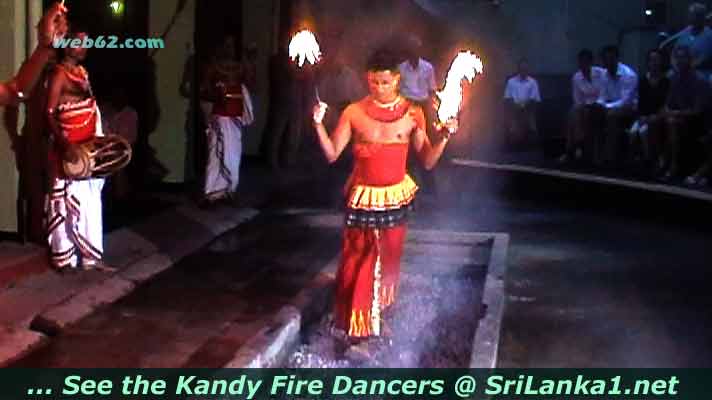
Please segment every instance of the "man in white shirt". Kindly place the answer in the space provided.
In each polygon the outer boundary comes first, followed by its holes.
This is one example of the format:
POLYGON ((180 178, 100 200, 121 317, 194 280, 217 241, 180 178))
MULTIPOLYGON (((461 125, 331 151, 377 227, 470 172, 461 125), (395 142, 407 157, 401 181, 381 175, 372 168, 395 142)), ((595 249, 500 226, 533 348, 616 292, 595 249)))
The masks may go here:
POLYGON ((637 91, 638 77, 633 69, 619 61, 619 49, 615 46, 606 46, 602 53, 603 63, 606 71, 601 82, 601 92, 597 103, 606 109, 606 128, 602 137, 595 141, 595 160, 597 164, 613 162, 619 160, 618 156, 625 127, 629 125, 632 121, 637 104, 637 91))
MULTIPOLYGON (((421 57, 422 53, 422 41, 416 35, 412 35, 408 38, 407 53, 407 59, 399 65, 400 77, 400 95, 421 106, 424 112, 426 123, 426 129, 429 134, 436 117, 435 110, 432 102, 437 88, 434 69, 431 63, 421 57)), ((436 192, 436 181, 432 171, 425 170, 420 163, 416 162, 409 158, 409 167, 423 192, 436 192)))
POLYGON ((431 63, 421 57, 422 43, 419 38, 411 37, 409 45, 408 59, 399 65, 399 69, 401 77, 400 86, 401 95, 406 98, 414 102, 424 105, 426 110, 432 108, 430 102, 437 87, 435 79, 434 69, 431 63))
POLYGON ((507 143, 509 146, 520 144, 525 140, 528 133, 536 134, 537 130, 536 117, 536 105, 541 102, 539 87, 537 81, 529 75, 528 61, 523 59, 518 63, 518 74, 509 79, 506 85, 504 97, 508 115, 507 143))
POLYGON ((602 119, 603 109, 598 101, 602 91, 602 83, 606 70, 593 65, 594 59, 593 52, 587 48, 578 53, 578 60, 579 70, 572 76, 572 89, 573 105, 567 129, 566 153, 560 158, 560 162, 566 162, 572 157, 577 160, 582 159, 585 140, 590 137, 602 119))

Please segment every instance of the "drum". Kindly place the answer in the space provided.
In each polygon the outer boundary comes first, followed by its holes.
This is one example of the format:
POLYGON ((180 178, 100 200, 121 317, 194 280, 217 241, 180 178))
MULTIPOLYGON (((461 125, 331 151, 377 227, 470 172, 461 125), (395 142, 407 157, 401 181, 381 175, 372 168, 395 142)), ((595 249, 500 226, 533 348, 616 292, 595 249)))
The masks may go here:
POLYGON ((71 179, 83 179, 107 177, 117 172, 127 166, 131 159, 132 155, 131 146, 128 141, 119 135, 109 134, 110 135, 92 138, 88 141, 76 145, 73 149, 76 155, 74 163, 66 160, 62 163, 64 174, 71 179))

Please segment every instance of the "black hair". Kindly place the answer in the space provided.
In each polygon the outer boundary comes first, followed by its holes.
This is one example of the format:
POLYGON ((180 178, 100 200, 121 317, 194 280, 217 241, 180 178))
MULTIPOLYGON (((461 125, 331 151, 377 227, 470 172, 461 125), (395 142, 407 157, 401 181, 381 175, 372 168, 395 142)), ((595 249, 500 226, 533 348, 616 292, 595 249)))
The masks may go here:
POLYGON ((381 48, 372 53, 367 62, 367 71, 384 71, 389 70, 393 72, 398 72, 399 60, 394 51, 386 48, 381 48))
POLYGON ((674 58, 678 58, 677 57, 678 52, 683 52, 688 57, 692 57, 691 49, 689 46, 685 45, 681 45, 676 47, 675 46, 673 53, 674 58))
POLYGON ((653 54, 657 54, 661 56, 662 57, 664 57, 663 51, 657 48, 653 48, 649 50, 648 51, 646 55, 646 60, 648 60, 648 62, 653 54))
POLYGON ((619 48, 617 46, 613 45, 608 45, 603 48, 601 53, 604 56, 608 54, 613 54, 617 58, 621 57, 620 56, 619 48))
POLYGON ((75 38, 81 33, 85 33, 83 34, 89 35, 89 31, 87 27, 85 25, 75 24, 73 23, 69 25, 69 29, 67 33, 67 38, 75 38))
MULTIPOLYGON (((89 32, 85 26, 81 25, 69 24, 67 32, 64 39, 70 43, 72 40, 77 39, 79 34, 83 33, 89 36, 89 32)), ((57 60, 60 61, 64 59, 67 55, 67 50, 71 49, 71 45, 66 47, 59 47, 57 50, 57 60)))
POLYGON ((580 60, 583 59, 587 60, 592 62, 594 60, 594 56, 593 52, 589 49, 582 49, 578 54, 577 58, 580 60))

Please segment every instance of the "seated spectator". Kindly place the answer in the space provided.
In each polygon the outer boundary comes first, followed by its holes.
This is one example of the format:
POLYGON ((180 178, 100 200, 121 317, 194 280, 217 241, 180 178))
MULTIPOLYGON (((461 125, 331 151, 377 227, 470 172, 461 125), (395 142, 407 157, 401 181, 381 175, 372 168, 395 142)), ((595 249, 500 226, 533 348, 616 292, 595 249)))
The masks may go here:
POLYGON ((541 102, 539 87, 537 81, 529 75, 529 69, 527 60, 523 59, 518 63, 518 73, 507 81, 504 97, 507 113, 507 143, 509 146, 522 144, 526 139, 528 135, 537 133, 536 108, 537 104, 541 102))
POLYGON ((653 49, 648 52, 647 60, 648 72, 640 77, 638 85, 639 99, 639 118, 630 130, 629 135, 631 149, 639 139, 645 161, 649 162, 657 160, 660 154, 662 139, 665 127, 665 123, 663 114, 670 87, 670 80, 665 74, 663 53, 659 50, 653 49))
POLYGON ((673 55, 676 61, 677 69, 671 80, 670 89, 665 111, 667 130, 665 149, 665 160, 669 168, 663 176, 663 180, 668 180, 678 175, 681 144, 684 135, 690 135, 698 132, 702 125, 702 113, 707 94, 708 84, 704 77, 694 69, 690 49, 682 46, 676 48, 673 55))
POLYGON ((601 92, 598 103, 605 108, 606 118, 606 126, 602 137, 596 138, 594 145, 594 160, 596 164, 609 163, 619 161, 620 140, 624 127, 628 126, 632 121, 637 103, 637 88, 638 78, 633 69, 619 61, 619 49, 615 46, 607 46, 602 53, 603 64, 607 72, 603 75, 601 92))
POLYGON ((597 125, 596 121, 601 120, 602 108, 597 102, 601 93, 601 85, 605 69, 593 66, 594 56, 591 50, 585 49, 578 53, 578 61, 579 69, 572 78, 573 107, 570 116, 567 133, 566 153, 558 160, 564 164, 572 157, 577 161, 582 158, 585 139, 591 138, 591 128, 597 125))

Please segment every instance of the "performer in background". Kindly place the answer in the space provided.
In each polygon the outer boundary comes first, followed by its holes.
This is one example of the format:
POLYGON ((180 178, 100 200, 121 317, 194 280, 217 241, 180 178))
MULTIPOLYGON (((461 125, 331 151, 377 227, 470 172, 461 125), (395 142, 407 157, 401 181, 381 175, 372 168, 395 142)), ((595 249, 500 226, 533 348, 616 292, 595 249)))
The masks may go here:
POLYGON ((248 90, 242 82, 240 63, 236 60, 235 42, 233 36, 227 36, 214 61, 208 68, 201 89, 201 97, 213 104, 211 113, 208 119, 207 129, 208 141, 208 158, 204 189, 203 193, 205 204, 232 197, 237 188, 239 181, 239 171, 242 152, 242 132, 244 127, 251 124, 254 119, 251 98, 248 90))
POLYGON ((55 3, 42 18, 37 26, 38 36, 38 45, 30 57, 25 61, 15 77, 9 82, 0 84, 0 106, 7 106, 3 115, 5 125, 15 156, 20 180, 19 185, 19 213, 22 219, 22 228, 26 239, 36 243, 42 243, 47 239, 44 224, 44 210, 46 191, 46 155, 47 143, 45 131, 46 86, 37 82, 45 83, 49 68, 56 59, 56 52, 52 45, 53 40, 64 36, 67 30, 66 9, 61 3, 55 3), (20 131, 19 103, 27 100, 25 123, 20 131))
POLYGON ((25 100, 27 96, 33 89, 40 77, 45 66, 55 54, 55 50, 53 47, 53 40, 63 37, 66 33, 67 29, 67 24, 65 16, 67 9, 61 3, 55 3, 42 18, 38 25, 38 45, 29 59, 24 62, 17 74, 11 81, 0 84, 0 106, 17 104, 25 100))
MULTIPOLYGON (((80 266, 85 269, 113 270, 102 263, 103 253, 102 201, 101 194, 105 179, 95 179, 73 180, 63 175, 62 164, 64 160, 77 160, 77 145, 103 135, 100 113, 91 89, 88 73, 80 63, 86 58, 87 48, 66 48, 50 79, 47 109, 47 113, 53 141, 49 164, 51 184, 47 204, 47 225, 52 265, 63 272, 74 271, 80 266)), ((72 36, 83 41, 86 36, 85 32, 76 32, 72 36)))
MULTIPOLYGON (((433 65, 424 57, 422 40, 416 34, 410 34, 406 39, 405 55, 406 59, 399 64, 399 70, 401 78, 400 91, 402 96, 412 103, 421 106, 424 112, 426 120, 426 134, 431 135, 429 127, 433 124, 436 119, 432 105, 437 87, 435 79, 435 71, 433 65)), ((408 161, 408 167, 421 188, 423 194, 437 194, 437 184, 434 173, 423 169, 417 161, 411 157, 408 161)))
POLYGON ((46 114, 49 77, 54 70, 56 60, 50 60, 41 75, 40 81, 30 93, 24 104, 25 108, 25 115, 24 122, 21 127, 20 114, 20 105, 6 106, 4 112, 4 123, 10 138, 19 176, 19 205, 22 224, 23 239, 39 244, 45 244, 47 239, 45 220, 45 206, 47 191, 47 183, 49 178, 47 168, 48 141, 49 135, 46 114))
POLYGON ((349 142, 353 141, 355 163, 345 189, 347 195, 346 216, 341 263, 337 278, 335 317, 336 327, 346 332, 358 351, 368 342, 359 339, 389 334, 382 324, 382 311, 394 302, 398 288, 400 261, 406 233, 406 218, 418 188, 406 171, 406 161, 410 145, 426 168, 430 170, 436 165, 446 146, 450 133, 457 130, 457 120, 448 121, 447 131, 438 131, 436 142, 432 144, 426 133, 426 124, 423 109, 399 95, 400 75, 396 58, 389 51, 379 50, 368 61, 367 83, 370 95, 348 106, 344 111, 336 128, 330 137, 322 123, 327 109, 325 102, 315 105, 313 112, 313 119, 323 153, 331 164, 337 160, 349 142))

